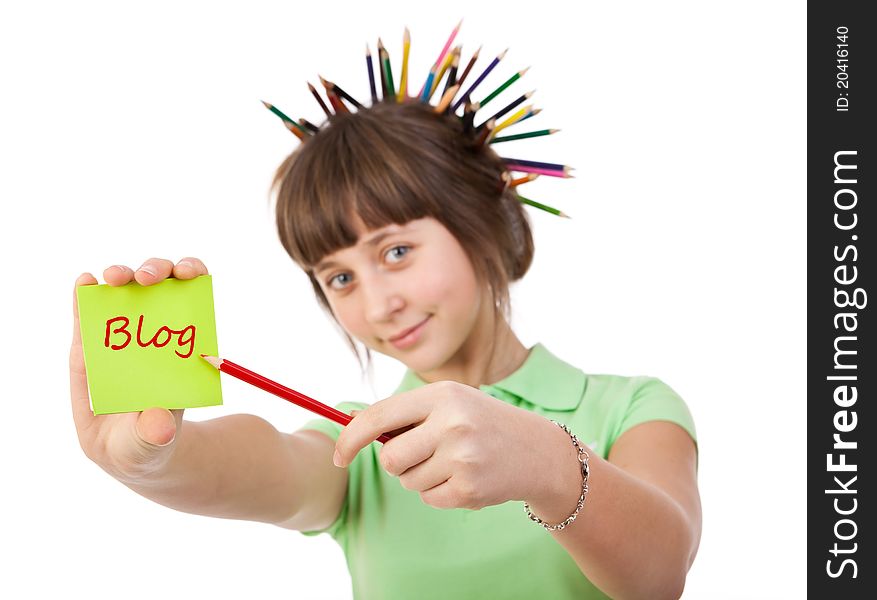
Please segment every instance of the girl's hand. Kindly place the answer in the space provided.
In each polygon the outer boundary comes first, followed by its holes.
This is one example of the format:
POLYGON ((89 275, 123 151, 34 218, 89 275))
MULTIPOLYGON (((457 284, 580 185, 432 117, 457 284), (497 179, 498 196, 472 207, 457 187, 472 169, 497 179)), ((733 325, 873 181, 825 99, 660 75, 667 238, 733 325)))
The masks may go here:
MULTIPOLYGON (((70 381, 73 416, 81 447, 88 457, 121 482, 138 482, 159 471, 173 452, 182 422, 183 410, 169 410, 162 408, 151 408, 141 412, 94 415, 90 407, 76 294, 74 289, 73 302, 73 339, 70 354, 70 381)), ((169 260, 153 258, 148 260, 136 271, 126 266, 111 266, 103 272, 104 280, 111 286, 122 286, 134 280, 144 286, 158 283, 171 276, 180 279, 191 279, 207 273, 205 265, 197 258, 185 258, 175 265, 169 260)), ((88 272, 78 277, 74 286, 97 284, 97 280, 88 272)))
POLYGON ((506 403, 470 386, 452 381, 443 381, 426 385, 385 399, 357 413, 341 433, 336 443, 336 465, 345 467, 360 450, 385 432, 401 431, 381 448, 379 461, 388 474, 398 476, 403 488, 418 492, 425 503, 438 508, 459 508, 478 509, 512 500, 523 500, 532 498, 540 485, 539 473, 546 471, 546 455, 539 444, 546 423, 553 426, 547 418, 506 403))

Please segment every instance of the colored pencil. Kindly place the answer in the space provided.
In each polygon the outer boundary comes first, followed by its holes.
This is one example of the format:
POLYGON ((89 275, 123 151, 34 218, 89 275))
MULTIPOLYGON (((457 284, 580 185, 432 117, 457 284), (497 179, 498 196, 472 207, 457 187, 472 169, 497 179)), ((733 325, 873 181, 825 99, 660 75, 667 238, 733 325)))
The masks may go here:
POLYGON ((336 114, 346 113, 350 112, 346 105, 342 101, 338 95, 332 91, 327 91, 327 96, 331 104, 335 110, 336 114))
POLYGON ((482 107, 485 105, 503 91, 510 85, 515 81, 525 74, 530 67, 528 67, 516 73, 507 80, 495 90, 484 99, 480 103, 482 107))
MULTIPOLYGON (((352 419, 352 417, 334 408, 252 371, 229 360, 209 355, 201 354, 201 357, 221 372, 226 373, 267 392, 278 396, 290 402, 344 426, 348 425, 352 419)), ((384 444, 394 437, 384 433, 376 439, 384 444)))
POLYGON ((549 135, 559 132, 561 129, 545 129, 531 132, 498 137, 493 138, 490 143, 499 143, 503 142, 549 135))
POLYGON ((540 176, 536 173, 528 173, 527 175, 516 179, 511 179, 509 186, 512 187, 516 187, 523 184, 534 180, 540 176))
POLYGON ((352 104, 358 109, 362 109, 363 105, 336 84, 323 78, 318 75, 322 83, 326 89, 327 93, 331 91, 352 104))
MULTIPOLYGON (((458 32, 461 26, 463 18, 460 20, 449 36, 436 61, 433 63, 433 67, 437 68, 445 57, 446 54, 458 32)), ((426 86, 425 82, 418 94, 418 96, 422 96, 426 86)))
POLYGON ((506 164, 507 168, 512 171, 535 173, 548 176, 566 178, 570 178, 573 176, 568 172, 573 168, 569 167, 565 167, 561 170, 538 167, 509 163, 506 164))
POLYGON ((457 82, 462 85, 478 58, 482 48, 480 45, 479 47, 470 59, 470 60, 459 79, 457 82))
POLYGON ((299 123, 314 134, 319 133, 320 130, 318 126, 315 125, 309 121, 303 118, 299 119, 299 123))
POLYGON ((435 67, 433 66, 430 70, 425 84, 421 93, 419 97, 421 102, 428 102, 432 85, 436 75, 435 67))
POLYGON ((456 47, 455 50, 446 56, 433 81, 429 95, 430 99, 435 92, 439 84, 453 61, 454 53, 455 55, 456 47))
POLYGON ((403 55, 402 68, 400 78, 400 86, 397 97, 397 102, 401 102, 407 98, 408 65, 408 62, 410 50, 410 34, 408 28, 405 27, 403 39, 403 55))
POLYGON ((504 121, 495 127, 493 133, 495 136, 499 131, 520 121, 532 110, 532 105, 527 106, 522 108, 510 116, 504 121))
POLYGON ((434 110, 435 113, 441 113, 445 111, 449 106, 451 101, 456 93, 459 89, 459 85, 455 85, 445 91, 439 103, 434 110))
POLYGON ((517 197, 519 201, 534 207, 564 218, 570 218, 567 214, 555 208, 548 206, 527 198, 518 195, 517 197))
POLYGON ((368 44, 366 44, 366 59, 368 76, 372 102, 373 104, 377 103, 377 94, 376 90, 372 57, 368 44))
MULTIPOLYGON (((522 103, 530 97, 531 97, 535 90, 526 93, 522 95, 490 117, 494 119, 498 119, 522 103)), ((483 104, 479 103, 479 105, 483 107, 483 104)))
POLYGON ((304 142, 310 134, 306 134, 301 132, 300 130, 296 128, 296 124, 290 121, 283 121, 283 122, 287 129, 288 129, 302 141, 304 142))
POLYGON ((478 107, 477 103, 473 103, 467 100, 465 105, 464 112, 462 119, 465 133, 473 129, 474 116, 477 111, 478 107))
MULTIPOLYGON (((468 89, 464 94, 463 97, 470 96, 472 92, 496 66, 500 62, 507 52, 508 48, 495 57, 493 61, 488 66, 468 89)), ((459 100, 453 109, 456 110, 461 102, 459 100)))
POLYGON ((384 69, 384 75, 386 78, 386 84, 387 92, 386 97, 390 98, 395 97, 395 85, 392 72, 389 54, 387 50, 379 40, 379 57, 384 69))
POLYGON ((460 56, 461 46, 458 45, 455 49, 450 71, 444 87, 443 96, 453 86, 457 84, 456 78, 457 74, 460 56))
POLYGON ((309 81, 307 84, 313 96, 315 97, 324 113, 325 113, 327 118, 332 117, 332 112, 328 108, 316 89, 309 81))
POLYGON ((561 170, 565 168, 571 168, 561 164, 551 163, 520 159, 506 157, 502 157, 506 164, 510 164, 535 167, 548 169, 561 170))
MULTIPOLYGON (((263 105, 282 120, 287 126, 289 129, 289 125, 294 126, 290 130, 297 135, 300 133, 305 134, 309 133, 301 126, 271 104, 262 100, 263 105)), ((304 139, 300 136, 301 139, 304 139)))
POLYGON ((377 61, 379 66, 379 70, 381 90, 381 99, 384 100, 387 98, 387 87, 386 82, 385 67, 383 59, 383 55, 381 50, 383 46, 380 38, 378 38, 377 46, 378 50, 378 54, 377 61))
POLYGON ((496 122, 495 118, 491 118, 484 124, 478 137, 476 143, 477 146, 482 146, 492 131, 494 127, 496 122))

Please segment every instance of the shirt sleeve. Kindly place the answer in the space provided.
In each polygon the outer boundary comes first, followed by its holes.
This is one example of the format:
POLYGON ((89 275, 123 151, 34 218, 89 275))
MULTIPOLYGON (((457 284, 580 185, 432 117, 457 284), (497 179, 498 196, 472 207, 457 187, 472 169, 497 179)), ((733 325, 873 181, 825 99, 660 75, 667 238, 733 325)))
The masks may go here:
POLYGON ((688 432, 695 444, 696 451, 698 444, 694 421, 690 411, 684 400, 668 385, 656 377, 637 377, 632 396, 612 443, 625 432, 636 425, 650 421, 668 421, 678 425, 688 432))
MULTIPOLYGON (((348 467, 349 472, 348 483, 348 490, 336 520, 327 527, 323 529, 304 531, 299 531, 303 536, 314 536, 327 532, 331 537, 336 539, 346 526, 349 504, 348 499, 350 490, 358 479, 359 463, 354 460, 348 467)), ((343 426, 329 419, 320 417, 310 420, 300 427, 297 431, 312 429, 322 432, 334 440, 337 441, 343 426)), ((364 410, 368 404, 349 402, 343 402, 334 406, 338 410, 347 414, 354 410, 364 410)))

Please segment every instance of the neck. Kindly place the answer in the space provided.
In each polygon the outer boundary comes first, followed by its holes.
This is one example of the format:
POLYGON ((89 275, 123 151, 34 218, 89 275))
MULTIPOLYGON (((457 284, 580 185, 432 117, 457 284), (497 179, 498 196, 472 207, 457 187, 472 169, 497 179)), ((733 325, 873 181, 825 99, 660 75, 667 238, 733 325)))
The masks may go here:
POLYGON ((501 318, 494 335, 492 328, 492 319, 479 319, 479 324, 453 358, 440 367, 431 371, 417 374, 423 381, 429 383, 445 380, 457 381, 475 387, 500 381, 518 369, 526 361, 529 351, 519 340, 505 319, 501 318))

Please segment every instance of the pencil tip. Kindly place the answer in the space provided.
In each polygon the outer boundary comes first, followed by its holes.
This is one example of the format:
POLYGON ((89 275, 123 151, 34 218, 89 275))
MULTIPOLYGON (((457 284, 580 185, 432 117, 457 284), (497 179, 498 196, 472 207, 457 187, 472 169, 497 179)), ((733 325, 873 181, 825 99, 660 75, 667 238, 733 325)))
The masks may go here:
POLYGON ((266 108, 270 109, 271 107, 271 105, 267 102, 263 100, 260 100, 266 108))

